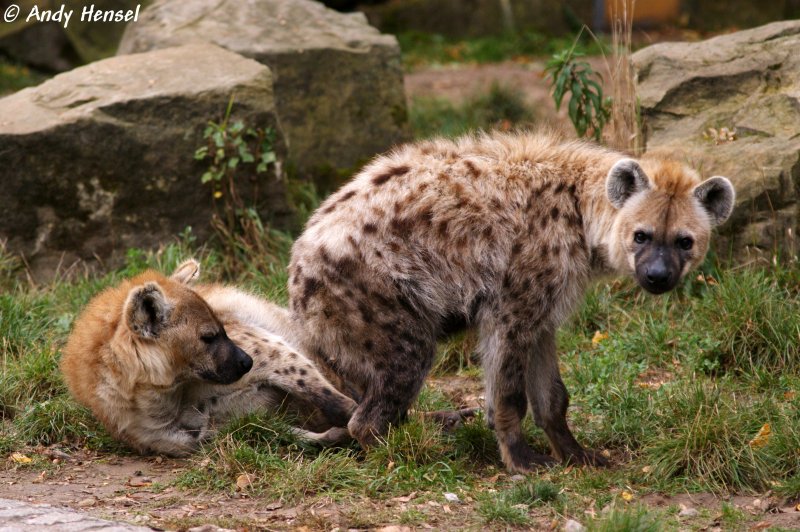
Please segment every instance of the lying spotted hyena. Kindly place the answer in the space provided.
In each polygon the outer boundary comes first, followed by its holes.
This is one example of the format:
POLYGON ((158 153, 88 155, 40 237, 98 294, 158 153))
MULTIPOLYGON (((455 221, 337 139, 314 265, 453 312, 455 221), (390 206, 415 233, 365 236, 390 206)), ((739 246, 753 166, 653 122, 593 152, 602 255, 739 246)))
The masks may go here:
POLYGON ((696 173, 678 162, 659 158, 629 159, 619 153, 581 142, 561 142, 550 135, 496 135, 437 140, 406 146, 377 159, 321 205, 294 246, 290 269, 290 309, 302 337, 298 347, 361 391, 361 400, 347 428, 362 444, 369 445, 392 424, 403 419, 432 364, 437 340, 465 326, 478 328, 484 364, 489 422, 495 429, 504 463, 510 471, 526 471, 553 458, 535 454, 524 440, 520 424, 530 405, 536 423, 546 432, 556 459, 601 465, 602 457, 581 447, 566 424, 568 395, 560 376, 555 347, 555 331, 575 307, 589 281, 600 272, 630 272, 649 293, 665 293, 705 257, 712 227, 724 222, 732 210, 735 192, 726 177, 714 177, 702 182, 696 173))
POLYGON ((237 415, 261 409, 286 408, 304 421, 300 436, 328 443, 349 438, 345 426, 357 404, 337 390, 306 357, 291 346, 295 334, 286 310, 232 287, 211 284, 190 286, 199 274, 199 265, 192 260, 183 263, 169 279, 151 270, 97 295, 77 320, 62 356, 61 368, 70 391, 77 400, 88 407, 112 434, 141 453, 152 452, 178 456, 191 452, 212 433, 214 427, 237 415))

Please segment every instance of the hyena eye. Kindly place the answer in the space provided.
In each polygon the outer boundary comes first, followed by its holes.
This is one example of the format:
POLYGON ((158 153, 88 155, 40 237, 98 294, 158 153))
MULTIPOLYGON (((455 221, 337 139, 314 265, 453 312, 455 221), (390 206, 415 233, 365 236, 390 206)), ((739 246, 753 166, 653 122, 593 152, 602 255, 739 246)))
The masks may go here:
POLYGON ((678 246, 683 250, 688 250, 692 249, 693 245, 694 242, 692 238, 688 237, 682 237, 684 238, 679 238, 677 242, 678 246))
POLYGON ((213 333, 208 333, 204 334, 201 336, 201 340, 205 343, 210 344, 214 342, 219 338, 220 334, 219 332, 215 332, 213 333))
POLYGON ((641 244, 646 242, 651 238, 648 234, 643 231, 636 231, 634 234, 634 242, 641 244))

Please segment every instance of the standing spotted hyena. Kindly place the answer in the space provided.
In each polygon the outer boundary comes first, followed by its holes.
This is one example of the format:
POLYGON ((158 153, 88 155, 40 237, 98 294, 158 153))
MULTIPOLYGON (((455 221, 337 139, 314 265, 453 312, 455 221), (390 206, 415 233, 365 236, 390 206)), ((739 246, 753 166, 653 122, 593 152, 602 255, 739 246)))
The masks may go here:
POLYGON ((555 331, 578 303, 590 278, 601 272, 630 272, 647 291, 658 294, 671 290, 686 273, 701 262, 708 247, 711 228, 725 221, 732 209, 735 192, 726 177, 713 177, 701 183, 696 173, 674 161, 650 157, 635 161, 615 152, 581 142, 562 143, 549 135, 495 135, 410 144, 374 161, 319 208, 294 246, 290 270, 291 312, 301 332, 301 349, 360 390, 359 405, 348 425, 351 434, 366 446, 403 418, 420 389, 434 357, 437 339, 464 327, 477 327, 484 364, 489 423, 495 428, 504 464, 512 471, 526 471, 553 458, 535 454, 525 442, 520 425, 530 404, 535 421, 547 434, 556 459, 602 465, 602 457, 581 447, 566 423, 568 395, 558 370, 555 331))

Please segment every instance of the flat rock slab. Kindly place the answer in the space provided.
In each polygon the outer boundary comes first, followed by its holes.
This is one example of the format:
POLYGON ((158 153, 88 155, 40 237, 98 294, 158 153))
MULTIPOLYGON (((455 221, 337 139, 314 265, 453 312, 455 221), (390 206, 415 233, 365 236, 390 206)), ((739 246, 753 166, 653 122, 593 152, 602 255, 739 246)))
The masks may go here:
MULTIPOLYGON (((279 160, 285 159, 284 143, 274 111, 271 73, 266 66, 214 45, 200 43, 170 49, 110 58, 64 73, 44 83, 0 99, 0 208, 0 240, 7 240, 12 251, 24 254, 36 277, 46 278, 58 264, 66 266, 78 259, 103 261, 122 257, 129 248, 152 248, 172 240, 189 225, 200 239, 209 234, 213 209, 212 190, 200 182, 209 162, 194 160, 195 149, 206 144, 202 133, 210 120, 221 122, 233 97, 231 123, 239 119, 250 127, 272 128, 277 132, 276 149, 279 160)), ((277 166, 273 171, 245 176, 236 184, 247 205, 257 204, 264 220, 280 226, 291 217, 281 172, 277 166)))
POLYGON ((641 50, 633 56, 638 78, 637 88, 645 130, 647 151, 662 150, 681 153, 706 176, 724 175, 732 179, 737 191, 737 200, 733 216, 722 233, 727 237, 720 241, 723 249, 751 250, 756 253, 769 254, 782 250, 793 254, 797 252, 798 206, 798 188, 800 184, 800 31, 800 20, 779 22, 695 43, 661 43, 641 50))
POLYGON ((97 519, 81 513, 69 510, 57 508, 44 504, 33 504, 0 498, 0 532, 34 532, 38 531, 59 532, 77 532, 92 531, 115 532, 140 532, 151 531, 152 529, 128 524, 97 519))
POLYGON ((211 42, 268 66, 274 75, 276 109, 288 141, 291 161, 302 172, 336 174, 335 169, 350 168, 408 138, 400 49, 395 36, 382 34, 369 25, 362 13, 342 14, 310 0, 189 0, 182 1, 156 0, 142 12, 139 22, 127 26, 117 54, 138 52, 197 42, 211 42))

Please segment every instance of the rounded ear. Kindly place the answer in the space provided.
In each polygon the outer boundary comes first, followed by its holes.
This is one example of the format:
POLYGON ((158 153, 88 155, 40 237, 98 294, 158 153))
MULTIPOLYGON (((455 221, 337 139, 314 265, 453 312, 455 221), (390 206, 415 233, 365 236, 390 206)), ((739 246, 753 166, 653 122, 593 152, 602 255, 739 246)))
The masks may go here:
POLYGON ((621 160, 614 164, 607 176, 606 185, 607 196, 614 207, 620 209, 628 199, 635 194, 644 190, 651 188, 650 180, 636 160, 626 158, 621 160))
POLYGON ((735 199, 735 191, 732 184, 726 177, 720 176, 714 176, 696 186, 693 192, 694 196, 699 200, 704 209, 708 214, 713 226, 719 225, 725 222, 731 214, 733 210, 735 199))
POLYGON ((200 273, 200 265, 198 261, 192 258, 181 263, 175 270, 170 277, 173 280, 183 284, 190 285, 198 280, 200 273))
POLYGON ((128 326, 134 334, 143 338, 157 338, 166 325, 173 307, 167 300, 160 286, 154 282, 150 282, 131 290, 125 304, 125 315, 128 326))

